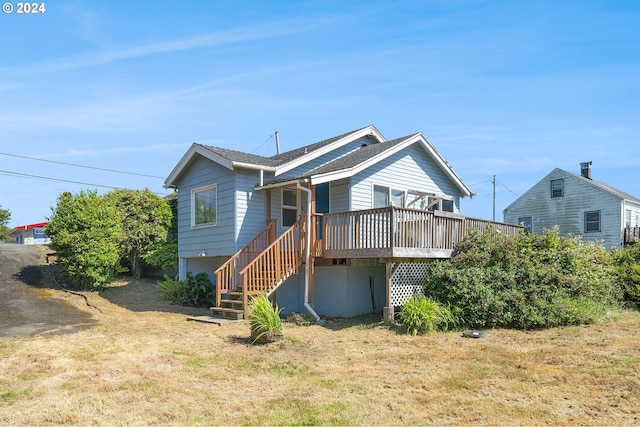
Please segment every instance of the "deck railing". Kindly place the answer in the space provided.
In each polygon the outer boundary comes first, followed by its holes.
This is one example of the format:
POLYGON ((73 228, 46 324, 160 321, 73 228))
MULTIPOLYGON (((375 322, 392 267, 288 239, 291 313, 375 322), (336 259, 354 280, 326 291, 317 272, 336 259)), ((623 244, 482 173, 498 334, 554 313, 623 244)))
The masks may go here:
POLYGON ((624 246, 625 246, 636 243, 640 241, 640 227, 626 227, 624 230, 624 246))
POLYGON ((417 256, 429 254, 435 257, 449 257, 454 248, 455 244, 461 241, 471 229, 477 229, 483 232, 491 229, 493 233, 508 234, 515 234, 523 230, 522 226, 465 217, 461 215, 438 211, 426 211, 392 207, 357 211, 323 214, 322 225, 322 252, 324 256, 335 257, 402 256, 417 256))
POLYGON ((215 271, 216 281, 216 306, 220 307, 220 299, 222 294, 235 290, 241 287, 239 275, 239 271, 245 267, 259 254, 264 251, 275 238, 276 224, 275 220, 270 220, 265 228, 254 238, 215 271))

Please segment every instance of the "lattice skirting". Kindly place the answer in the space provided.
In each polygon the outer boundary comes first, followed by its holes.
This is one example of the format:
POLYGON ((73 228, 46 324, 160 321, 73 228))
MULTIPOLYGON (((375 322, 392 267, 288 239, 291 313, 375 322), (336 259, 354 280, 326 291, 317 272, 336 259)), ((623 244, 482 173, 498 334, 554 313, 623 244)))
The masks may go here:
POLYGON ((396 307, 401 306, 412 296, 423 295, 423 285, 431 267, 432 263, 409 262, 391 263, 391 269, 392 273, 391 280, 392 284, 391 297, 391 304, 396 307))

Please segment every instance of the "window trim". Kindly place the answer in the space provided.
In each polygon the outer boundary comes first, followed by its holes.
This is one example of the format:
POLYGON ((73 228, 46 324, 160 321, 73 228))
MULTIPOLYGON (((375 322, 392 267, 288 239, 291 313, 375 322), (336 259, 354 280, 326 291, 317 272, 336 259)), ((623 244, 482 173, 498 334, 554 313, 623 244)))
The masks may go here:
POLYGON ((205 186, 194 188, 191 191, 191 228, 197 228, 212 227, 217 225, 217 208, 218 204, 217 202, 218 198, 217 187, 217 183, 213 183, 205 186), (215 221, 198 224, 196 222, 196 195, 202 192, 211 190, 215 188, 215 221))
POLYGON ((601 225, 602 220, 601 216, 601 212, 600 210, 597 210, 593 211, 585 211, 584 214, 584 219, 583 217, 584 223, 583 225, 584 229, 584 233, 596 233, 601 232, 601 225), (597 213, 598 215, 598 221, 597 219, 598 229, 596 230, 588 230, 588 224, 595 223, 595 221, 592 221, 588 222, 586 217, 590 214, 594 214, 597 213))
POLYGON ((280 193, 281 198, 280 202, 281 206, 280 212, 281 218, 281 227, 284 229, 288 228, 297 222, 300 212, 300 191, 296 188, 282 188, 280 193), (286 209, 292 211, 295 209, 295 219, 293 224, 286 225, 284 222, 284 210, 286 209), (285 191, 290 191, 295 193, 296 201, 296 206, 290 205, 285 205, 285 199, 284 195, 285 191))
POLYGON ((550 186, 551 198, 557 198, 564 197, 564 179, 560 178, 561 179, 554 179, 550 180, 550 186), (554 190, 554 183, 558 183, 560 184, 560 188, 554 190), (555 191, 559 191, 559 195, 555 195, 555 191))

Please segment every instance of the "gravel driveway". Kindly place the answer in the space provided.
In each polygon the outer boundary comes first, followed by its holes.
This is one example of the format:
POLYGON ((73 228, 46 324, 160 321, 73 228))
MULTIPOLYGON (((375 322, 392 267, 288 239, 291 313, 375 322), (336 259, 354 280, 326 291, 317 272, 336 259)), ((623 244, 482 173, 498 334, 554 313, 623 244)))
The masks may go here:
POLYGON ((39 248, 35 246, 6 243, 0 243, 0 337, 23 336, 31 336, 44 333, 73 332, 94 322, 90 314, 79 310, 66 304, 61 300, 53 298, 43 297, 37 286, 48 285, 43 283, 42 273, 38 267, 40 254, 39 248))

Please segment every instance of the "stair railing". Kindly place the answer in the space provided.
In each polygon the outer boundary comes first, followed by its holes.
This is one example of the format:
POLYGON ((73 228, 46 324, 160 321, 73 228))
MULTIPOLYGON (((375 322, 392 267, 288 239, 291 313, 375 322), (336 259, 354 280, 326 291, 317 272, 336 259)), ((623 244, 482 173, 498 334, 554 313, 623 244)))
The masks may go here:
POLYGON ((302 262, 303 253, 306 247, 306 216, 302 215, 299 220, 281 235, 254 259, 239 271, 240 280, 242 284, 243 296, 243 308, 246 312, 248 308, 248 298, 252 295, 268 295, 273 291, 285 280, 298 272, 298 268, 302 262))
POLYGON ((238 290, 241 286, 238 272, 248 265, 254 258, 268 247, 275 237, 275 229, 276 221, 272 219, 268 223, 266 227, 248 243, 215 271, 216 281, 216 307, 220 307, 221 294, 236 290, 238 290))

